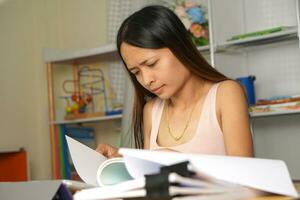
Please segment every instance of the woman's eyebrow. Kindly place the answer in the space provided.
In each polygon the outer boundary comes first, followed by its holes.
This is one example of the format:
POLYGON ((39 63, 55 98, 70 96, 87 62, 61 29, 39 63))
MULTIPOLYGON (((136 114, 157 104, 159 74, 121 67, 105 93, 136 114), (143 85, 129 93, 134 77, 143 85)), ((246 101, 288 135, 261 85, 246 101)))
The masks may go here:
MULTIPOLYGON (((151 59, 155 57, 155 56, 148 58, 140 62, 139 61, 139 65, 143 65, 149 61, 151 59)), ((132 67, 131 67, 127 66, 130 71, 135 69, 139 67, 134 66, 132 67)))
POLYGON ((139 65, 143 65, 149 60, 147 59, 139 63, 139 65))
POLYGON ((140 62, 139 65, 143 65, 156 56, 152 56, 152 57, 146 59, 140 62))

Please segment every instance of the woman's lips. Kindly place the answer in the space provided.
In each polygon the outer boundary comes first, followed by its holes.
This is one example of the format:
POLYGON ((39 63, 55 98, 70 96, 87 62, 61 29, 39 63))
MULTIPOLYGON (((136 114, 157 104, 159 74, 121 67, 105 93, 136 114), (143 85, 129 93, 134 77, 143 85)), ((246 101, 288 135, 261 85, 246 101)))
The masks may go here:
POLYGON ((164 85, 161 86, 156 88, 152 90, 150 91, 154 93, 159 93, 164 85))

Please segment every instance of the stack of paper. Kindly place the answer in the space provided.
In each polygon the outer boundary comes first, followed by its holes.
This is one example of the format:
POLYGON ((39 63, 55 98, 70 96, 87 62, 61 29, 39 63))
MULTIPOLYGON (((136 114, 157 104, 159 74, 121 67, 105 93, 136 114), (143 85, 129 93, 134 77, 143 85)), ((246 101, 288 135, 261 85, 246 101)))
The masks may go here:
MULTIPOLYGON (((121 176, 128 173, 130 178, 122 180, 118 183, 103 186, 99 188, 99 176, 98 168, 103 170, 103 161, 100 154, 70 138, 67 138, 68 144, 75 167, 78 173, 86 183, 95 185, 95 188, 82 190, 73 195, 75 199, 113 199, 151 196, 157 194, 151 194, 148 177, 144 175, 156 174, 160 175, 162 166, 168 166, 187 161, 189 162, 188 169, 196 173, 190 177, 184 177, 175 172, 170 173, 166 176, 168 184, 159 180, 154 190, 161 189, 161 192, 153 191, 160 195, 167 195, 168 198, 179 199, 177 198, 186 199, 193 197, 209 199, 242 199, 256 195, 261 195, 261 191, 294 197, 299 197, 295 189, 291 180, 287 167, 283 161, 277 160, 239 157, 187 154, 172 152, 168 152, 128 149, 120 149, 119 153, 123 155, 123 161, 126 170, 113 172, 114 175, 121 176)), ((114 166, 113 162, 106 166, 114 166)))

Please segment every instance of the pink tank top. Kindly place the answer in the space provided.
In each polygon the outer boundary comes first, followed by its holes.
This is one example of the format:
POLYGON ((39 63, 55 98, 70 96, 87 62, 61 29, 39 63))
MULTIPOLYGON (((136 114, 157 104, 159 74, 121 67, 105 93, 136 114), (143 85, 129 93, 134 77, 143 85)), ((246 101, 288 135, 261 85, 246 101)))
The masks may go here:
POLYGON ((210 89, 204 100, 200 117, 197 127, 196 132, 191 140, 185 143, 179 145, 167 147, 162 147, 157 144, 157 137, 165 101, 158 98, 155 100, 152 111, 152 126, 150 138, 150 150, 154 150, 162 148, 166 148, 180 152, 189 153, 213 154, 218 155, 226 155, 225 145, 224 143, 223 134, 218 122, 216 114, 216 96, 218 84, 214 84, 210 89))

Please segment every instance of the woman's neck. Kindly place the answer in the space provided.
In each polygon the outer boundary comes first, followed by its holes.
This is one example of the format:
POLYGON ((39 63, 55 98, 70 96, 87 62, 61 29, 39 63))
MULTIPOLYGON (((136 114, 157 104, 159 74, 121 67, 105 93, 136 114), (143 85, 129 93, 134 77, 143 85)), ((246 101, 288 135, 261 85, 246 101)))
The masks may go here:
POLYGON ((169 99, 170 100, 169 104, 170 106, 175 107, 179 109, 185 109, 191 106, 196 104, 203 95, 204 97, 205 90, 208 83, 208 81, 199 78, 194 76, 192 76, 183 86, 176 94, 169 99))

